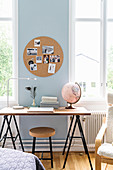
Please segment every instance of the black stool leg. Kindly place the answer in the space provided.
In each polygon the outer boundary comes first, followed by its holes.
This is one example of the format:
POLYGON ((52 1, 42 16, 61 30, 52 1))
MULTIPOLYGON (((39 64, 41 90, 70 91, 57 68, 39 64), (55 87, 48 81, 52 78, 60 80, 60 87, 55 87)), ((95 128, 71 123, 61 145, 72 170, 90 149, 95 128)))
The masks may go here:
POLYGON ((88 159, 90 164, 91 170, 93 170, 92 164, 90 158, 87 146, 84 135, 83 131, 80 120, 80 119, 79 115, 77 118, 78 120, 78 124, 79 130, 81 135, 84 148, 86 155, 87 153, 88 159))
POLYGON ((36 137, 33 137, 33 143, 32 150, 32 154, 36 153, 35 152, 35 147, 36 137))
POLYGON ((51 160, 51 168, 53 168, 53 159, 52 146, 51 137, 49 137, 50 148, 51 160))
POLYGON ((66 139, 65 144, 64 146, 62 155, 64 155, 67 144, 69 136, 70 136, 70 133, 72 126, 74 118, 74 115, 73 115, 70 125, 66 139))
POLYGON ((71 146, 72 141, 75 130, 77 122, 77 119, 76 119, 72 133, 72 136, 71 136, 68 148, 67 152, 64 163, 63 168, 65 168, 66 163, 68 156, 69 151, 71 146))

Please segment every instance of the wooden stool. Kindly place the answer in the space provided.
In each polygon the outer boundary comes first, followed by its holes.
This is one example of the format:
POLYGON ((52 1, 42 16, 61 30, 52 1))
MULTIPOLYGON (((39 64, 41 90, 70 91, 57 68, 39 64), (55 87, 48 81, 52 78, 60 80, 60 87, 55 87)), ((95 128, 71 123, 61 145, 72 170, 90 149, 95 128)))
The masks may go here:
POLYGON ((43 153, 42 151, 42 155, 41 159, 44 160, 51 160, 51 166, 53 169, 53 158, 52 149, 52 145, 51 136, 54 136, 55 134, 55 129, 48 127, 35 127, 37 128, 33 128, 29 130, 30 137, 31 135, 33 138, 33 142, 32 151, 33 155, 35 152, 39 152, 37 151, 35 151, 35 146, 36 138, 45 138, 49 137, 50 149, 51 158, 43 158, 43 153))

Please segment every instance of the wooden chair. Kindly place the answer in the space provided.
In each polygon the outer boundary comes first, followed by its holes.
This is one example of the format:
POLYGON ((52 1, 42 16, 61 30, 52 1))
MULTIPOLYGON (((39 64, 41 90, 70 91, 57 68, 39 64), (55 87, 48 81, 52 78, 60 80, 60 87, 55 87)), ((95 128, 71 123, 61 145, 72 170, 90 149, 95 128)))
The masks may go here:
MULTIPOLYGON (((96 138, 95 143, 95 170, 101 170, 101 162, 109 164, 112 164, 113 166, 113 148, 112 144, 113 140, 113 94, 108 94, 108 102, 109 106, 108 107, 108 111, 106 115, 106 118, 103 119, 103 123, 101 128, 96 138), (104 136, 106 137, 106 142, 102 144, 104 136)), ((107 166, 106 167, 107 169, 107 166)))
POLYGON ((53 169, 53 160, 52 145, 51 136, 54 136, 55 134, 55 129, 48 127, 37 127, 33 128, 29 130, 29 134, 33 137, 33 142, 32 151, 33 155, 35 152, 39 152, 40 151, 35 151, 35 146, 36 138, 49 138, 50 150, 50 152, 51 158, 43 158, 43 153, 42 151, 42 155, 40 159, 43 160, 51 160, 51 166, 53 169))

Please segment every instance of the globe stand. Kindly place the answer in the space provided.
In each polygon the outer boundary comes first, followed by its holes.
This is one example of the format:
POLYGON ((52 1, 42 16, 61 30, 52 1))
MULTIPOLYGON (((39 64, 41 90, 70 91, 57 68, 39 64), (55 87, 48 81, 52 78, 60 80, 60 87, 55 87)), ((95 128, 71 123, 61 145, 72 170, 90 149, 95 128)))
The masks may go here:
POLYGON ((64 108, 67 109, 75 109, 77 108, 73 106, 72 103, 69 103, 70 105, 64 108))

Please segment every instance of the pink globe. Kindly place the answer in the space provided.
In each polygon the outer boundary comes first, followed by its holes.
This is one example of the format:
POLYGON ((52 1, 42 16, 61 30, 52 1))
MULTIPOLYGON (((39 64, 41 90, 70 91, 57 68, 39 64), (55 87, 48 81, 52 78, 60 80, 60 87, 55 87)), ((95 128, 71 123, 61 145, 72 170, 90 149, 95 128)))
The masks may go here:
POLYGON ((63 99, 69 103, 70 103, 70 106, 67 108, 73 108, 72 105, 73 104, 78 102, 81 96, 81 89, 78 83, 68 83, 64 85, 62 89, 62 95, 63 99))

